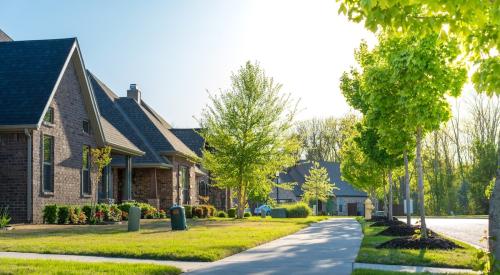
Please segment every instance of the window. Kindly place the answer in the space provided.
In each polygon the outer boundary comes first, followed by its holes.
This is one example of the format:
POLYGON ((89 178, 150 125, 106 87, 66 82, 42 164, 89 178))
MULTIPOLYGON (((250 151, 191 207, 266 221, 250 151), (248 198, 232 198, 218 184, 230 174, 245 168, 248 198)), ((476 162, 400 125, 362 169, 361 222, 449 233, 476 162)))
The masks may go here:
POLYGON ((54 175, 53 177, 54 171, 54 153, 53 155, 54 149, 54 139, 52 136, 44 135, 43 138, 43 161, 42 176, 43 192, 47 192, 50 193, 54 192, 54 175))
POLYGON ((180 167, 179 176, 179 183, 182 187, 182 203, 185 204, 189 204, 190 202, 190 192, 189 177, 188 168, 186 167, 180 167))
POLYGON ((203 180, 202 179, 199 183, 199 195, 202 196, 208 196, 209 194, 209 187, 207 183, 203 180))
POLYGON ((90 134, 90 124, 88 120, 83 120, 82 126, 83 128, 83 132, 87 134, 90 134))
POLYGON ((339 204, 339 212, 343 212, 343 205, 341 204, 339 204))
POLYGON ((91 193, 90 171, 90 147, 86 145, 84 145, 82 151, 82 169, 81 173, 82 181, 81 180, 82 186, 82 193, 85 195, 90 195, 91 193))
POLYGON ((45 114, 44 118, 44 122, 53 123, 54 123, 54 109, 51 107, 50 106, 45 114))

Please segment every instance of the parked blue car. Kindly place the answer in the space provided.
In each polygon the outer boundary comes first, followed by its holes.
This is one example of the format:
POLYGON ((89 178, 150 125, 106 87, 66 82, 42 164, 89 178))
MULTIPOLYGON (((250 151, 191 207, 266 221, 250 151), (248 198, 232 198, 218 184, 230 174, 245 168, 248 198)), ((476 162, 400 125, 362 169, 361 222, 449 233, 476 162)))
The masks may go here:
POLYGON ((265 204, 260 206, 256 208, 255 207, 254 214, 256 215, 260 215, 263 210, 266 214, 266 215, 270 215, 271 211, 271 207, 269 205, 265 205, 265 204))

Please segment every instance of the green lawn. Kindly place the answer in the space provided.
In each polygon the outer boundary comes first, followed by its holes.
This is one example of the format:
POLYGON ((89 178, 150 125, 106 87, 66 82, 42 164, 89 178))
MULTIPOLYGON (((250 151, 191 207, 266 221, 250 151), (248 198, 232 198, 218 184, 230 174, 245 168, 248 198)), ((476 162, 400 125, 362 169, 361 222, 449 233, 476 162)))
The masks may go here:
POLYGON ((83 225, 77 226, 39 225, 21 226, 11 231, 0 231, 0 251, 10 251, 61 254, 91 255, 142 258, 170 260, 214 261, 295 232, 307 226, 313 222, 326 219, 328 217, 311 217, 292 219, 252 218, 243 220, 223 219, 188 221, 189 231, 171 231, 169 221, 147 221, 143 220, 140 232, 127 232, 127 225, 105 225, 95 226, 83 225))
MULTIPOLYGON (((404 275, 408 274, 419 275, 432 275, 432 273, 424 272, 426 273, 416 272, 418 273, 402 272, 382 271, 381 270, 361 269, 355 269, 352 275, 404 275)), ((452 273, 451 273, 440 273, 440 275, 469 275, 465 273, 456 274, 452 273)))
POLYGON ((132 275, 136 274, 157 275, 168 275, 181 274, 181 270, 175 267, 149 264, 128 264, 106 263, 86 263, 67 261, 43 260, 24 260, 16 259, 0 258, 0 275, 15 274, 31 274, 49 275, 56 274, 83 275, 106 274, 125 274, 132 275))
POLYGON ((369 227, 371 223, 367 223, 363 226, 365 236, 364 236, 360 250, 356 259, 356 262, 368 263, 387 264, 410 265, 465 268, 472 268, 477 249, 469 245, 459 242, 455 242, 465 248, 452 250, 434 250, 396 249, 377 249, 376 246, 384 242, 397 237, 385 236, 375 236, 387 227, 369 227))

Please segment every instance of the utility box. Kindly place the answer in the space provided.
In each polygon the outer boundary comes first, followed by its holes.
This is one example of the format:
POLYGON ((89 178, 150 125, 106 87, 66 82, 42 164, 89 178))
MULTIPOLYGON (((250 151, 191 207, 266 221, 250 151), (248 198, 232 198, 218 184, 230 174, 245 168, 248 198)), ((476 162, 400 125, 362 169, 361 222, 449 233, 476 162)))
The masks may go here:
POLYGON ((171 226, 172 230, 187 230, 187 225, 184 207, 180 206, 174 206, 169 209, 171 221, 171 226))
POLYGON ((284 208, 274 208, 272 209, 271 210, 271 217, 274 218, 286 218, 286 209, 284 208))
POLYGON ((139 231, 140 229, 140 223, 141 213, 141 209, 138 207, 132 206, 134 207, 130 207, 128 214, 128 231, 139 231))

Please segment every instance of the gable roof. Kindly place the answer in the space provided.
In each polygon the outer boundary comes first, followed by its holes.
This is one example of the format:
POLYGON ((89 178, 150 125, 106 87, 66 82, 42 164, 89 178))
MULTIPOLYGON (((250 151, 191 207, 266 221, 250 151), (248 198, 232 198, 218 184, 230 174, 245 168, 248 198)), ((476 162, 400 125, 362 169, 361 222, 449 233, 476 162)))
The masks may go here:
POLYGON ((107 145, 111 146, 115 151, 123 152, 129 154, 141 156, 146 154, 136 146, 108 121, 103 117, 101 115, 100 119, 103 130, 104 135, 107 145))
POLYGON ((198 132, 201 129, 197 128, 187 128, 183 129, 177 128, 173 128, 169 130, 178 138, 195 153, 196 153, 198 157, 202 157, 202 151, 205 146, 205 142, 203 138, 198 132))
POLYGON ((61 74, 75 45, 76 38, 70 38, 67 39, 0 42, 0 96, 1 100, 0 111, 0 126, 5 127, 19 125, 28 127, 25 128, 36 128, 45 110, 45 107, 54 92, 61 74))
MULTIPOLYGON (((103 118, 118 132, 140 150, 144 152, 143 156, 139 158, 133 158, 133 162, 134 166, 141 166, 162 167, 166 168, 171 167, 171 163, 169 161, 158 154, 153 147, 139 130, 135 127, 134 123, 130 120, 123 110, 116 102, 119 98, 116 94, 93 74, 87 70, 87 73, 98 103, 98 107, 103 118)), ((112 164, 117 165, 124 165, 124 160, 117 158, 113 158, 112 164)))
MULTIPOLYGON (((350 184, 346 182, 341 179, 340 164, 335 162, 320 161, 319 163, 321 167, 325 167, 327 169, 330 181, 330 182, 334 183, 338 190, 334 190, 334 194, 338 197, 367 197, 366 193, 355 188, 350 184)), ((305 181, 305 176, 309 174, 309 170, 312 166, 312 162, 302 161, 287 170, 287 173, 280 174, 280 182, 293 182, 297 183, 294 187, 293 191, 297 197, 302 196, 303 192, 302 192, 301 188, 305 181)))

